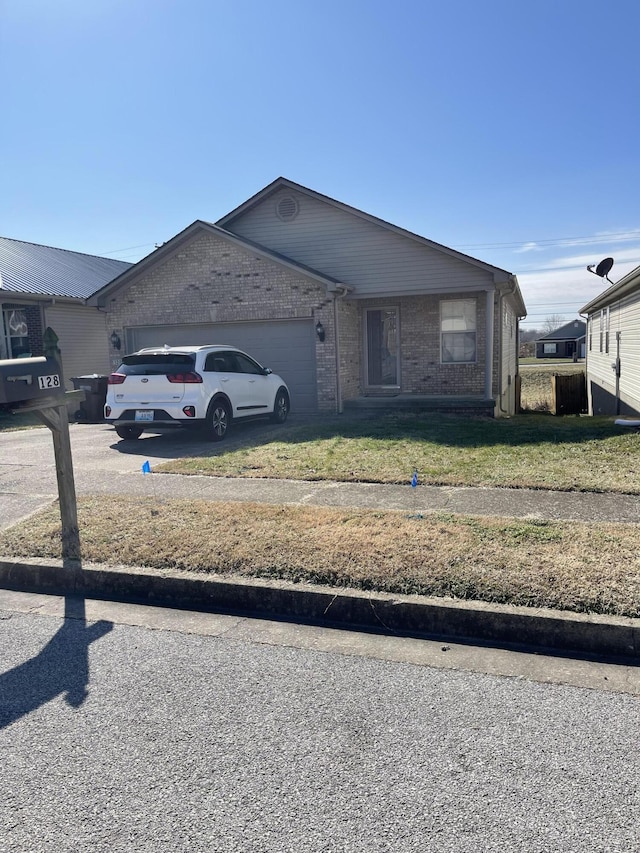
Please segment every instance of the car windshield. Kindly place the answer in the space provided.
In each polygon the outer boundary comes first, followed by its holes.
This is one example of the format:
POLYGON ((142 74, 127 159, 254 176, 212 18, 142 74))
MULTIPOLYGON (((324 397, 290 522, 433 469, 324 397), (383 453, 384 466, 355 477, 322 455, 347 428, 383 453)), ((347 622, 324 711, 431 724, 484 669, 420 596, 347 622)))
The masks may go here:
POLYGON ((140 354, 125 356, 122 363, 116 372, 126 375, 163 375, 169 373, 181 373, 194 370, 194 358, 188 354, 163 353, 159 354, 140 354))

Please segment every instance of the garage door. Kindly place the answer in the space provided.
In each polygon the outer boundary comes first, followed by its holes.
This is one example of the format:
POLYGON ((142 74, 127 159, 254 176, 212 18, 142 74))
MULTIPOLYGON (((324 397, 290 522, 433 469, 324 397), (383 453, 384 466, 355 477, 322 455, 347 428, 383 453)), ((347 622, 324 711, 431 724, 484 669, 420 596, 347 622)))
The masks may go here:
POLYGON ((281 376, 287 384, 291 392, 292 412, 312 412, 317 410, 315 340, 312 320, 306 319, 239 323, 225 323, 194 325, 173 325, 134 327, 126 330, 127 351, 131 352, 148 346, 218 344, 238 347, 281 376))

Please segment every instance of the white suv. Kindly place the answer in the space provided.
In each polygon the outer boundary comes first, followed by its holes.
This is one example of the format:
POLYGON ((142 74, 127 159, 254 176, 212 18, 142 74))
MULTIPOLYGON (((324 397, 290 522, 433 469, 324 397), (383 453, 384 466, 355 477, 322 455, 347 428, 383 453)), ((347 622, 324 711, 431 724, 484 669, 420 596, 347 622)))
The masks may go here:
POLYGON ((218 442, 224 438, 232 420, 267 415, 277 423, 286 421, 290 406, 289 390, 283 380, 240 350, 226 346, 194 346, 174 347, 167 346, 147 348, 123 357, 121 366, 109 376, 104 413, 106 422, 114 426, 121 439, 138 439, 145 429, 157 430, 173 426, 198 426, 205 429, 209 438, 218 442))

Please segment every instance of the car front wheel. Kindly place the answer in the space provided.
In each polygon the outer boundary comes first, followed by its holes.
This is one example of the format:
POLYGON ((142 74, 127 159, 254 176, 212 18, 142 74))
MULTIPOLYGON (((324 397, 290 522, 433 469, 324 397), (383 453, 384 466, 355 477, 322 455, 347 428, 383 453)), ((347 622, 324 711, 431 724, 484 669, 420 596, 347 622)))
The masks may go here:
POLYGON ((126 440, 136 440, 141 436, 143 429, 138 427, 130 426, 116 426, 115 429, 117 434, 121 439, 126 440))
POLYGON ((271 418, 275 423, 283 423, 286 421, 290 407, 289 397, 285 389, 282 388, 278 390, 275 399, 273 412, 271 418))
POLYGON ((222 401, 217 401, 212 404, 207 420, 207 431, 209 439, 215 441, 220 441, 224 439, 228 431, 230 420, 230 412, 226 403, 222 401))

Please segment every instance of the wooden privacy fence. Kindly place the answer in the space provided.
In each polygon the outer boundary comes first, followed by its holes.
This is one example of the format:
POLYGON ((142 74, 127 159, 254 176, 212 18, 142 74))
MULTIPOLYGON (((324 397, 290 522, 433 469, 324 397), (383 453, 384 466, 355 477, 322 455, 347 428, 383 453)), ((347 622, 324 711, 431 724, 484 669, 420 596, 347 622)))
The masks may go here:
POLYGON ((586 377, 584 372, 569 374, 552 374, 551 379, 552 394, 551 413, 557 415, 579 414, 587 410, 587 394, 586 377))

